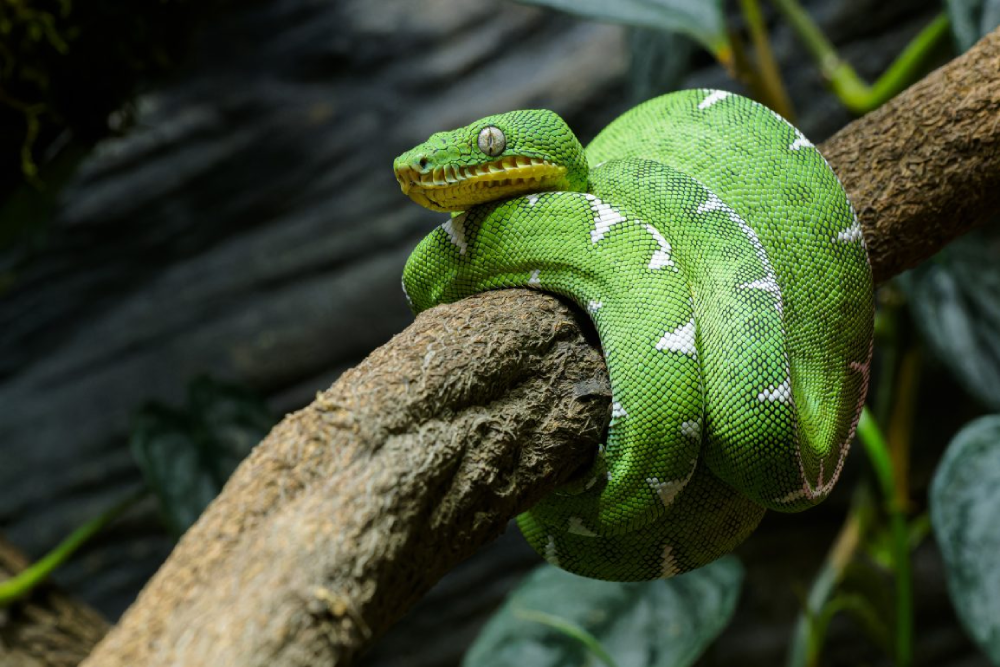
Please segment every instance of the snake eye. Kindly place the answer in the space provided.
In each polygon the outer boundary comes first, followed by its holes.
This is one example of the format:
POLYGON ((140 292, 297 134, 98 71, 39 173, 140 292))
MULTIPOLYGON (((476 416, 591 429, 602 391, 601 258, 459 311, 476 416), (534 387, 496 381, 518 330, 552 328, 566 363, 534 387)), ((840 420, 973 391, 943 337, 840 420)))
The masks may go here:
POLYGON ((506 144, 506 140, 502 131, 498 128, 494 126, 487 126, 481 130, 478 136, 478 147, 482 152, 491 157, 495 157, 499 155, 504 151, 506 144))

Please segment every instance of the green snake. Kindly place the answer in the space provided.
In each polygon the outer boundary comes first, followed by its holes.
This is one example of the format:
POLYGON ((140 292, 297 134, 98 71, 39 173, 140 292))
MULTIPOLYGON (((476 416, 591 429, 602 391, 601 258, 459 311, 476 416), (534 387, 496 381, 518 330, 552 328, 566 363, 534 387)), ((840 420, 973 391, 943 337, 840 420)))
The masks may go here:
POLYGON ((585 149, 558 115, 548 110, 522 110, 490 116, 457 130, 438 133, 395 160, 394 171, 404 193, 428 209, 452 212, 452 217, 426 237, 411 254, 403 274, 403 288, 415 313, 490 289, 528 287, 566 296, 588 312, 597 329, 612 384, 612 415, 606 439, 588 470, 517 518, 526 539, 548 562, 586 577, 623 581, 666 578, 706 564, 735 548, 755 529, 767 508, 788 512, 812 507, 829 493, 840 472, 864 402, 872 353, 874 300, 872 276, 859 221, 837 177, 815 147, 796 128, 768 108, 739 95, 715 90, 686 90, 656 98, 631 109, 610 123, 585 149))

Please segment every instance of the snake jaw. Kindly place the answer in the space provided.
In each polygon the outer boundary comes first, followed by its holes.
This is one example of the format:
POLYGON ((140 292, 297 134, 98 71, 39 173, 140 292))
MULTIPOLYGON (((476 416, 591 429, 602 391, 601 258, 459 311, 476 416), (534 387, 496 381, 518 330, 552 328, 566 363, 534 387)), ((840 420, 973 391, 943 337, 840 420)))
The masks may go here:
POLYGON ((522 156, 507 156, 494 161, 473 165, 447 165, 440 167, 421 169, 405 164, 396 166, 394 171, 403 193, 425 208, 441 212, 462 211, 474 205, 527 193, 566 187, 565 178, 567 168, 545 159, 522 156))

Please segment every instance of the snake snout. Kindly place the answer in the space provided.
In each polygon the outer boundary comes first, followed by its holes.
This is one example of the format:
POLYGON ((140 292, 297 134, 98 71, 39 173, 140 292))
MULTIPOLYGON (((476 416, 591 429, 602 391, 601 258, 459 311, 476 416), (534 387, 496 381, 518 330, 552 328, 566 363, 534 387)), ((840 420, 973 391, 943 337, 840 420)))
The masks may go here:
POLYGON ((397 159, 394 164, 394 172, 397 180, 400 185, 403 192, 407 194, 413 186, 419 185, 421 181, 421 177, 429 172, 430 159, 424 154, 418 154, 411 156, 403 156, 408 159, 397 159))

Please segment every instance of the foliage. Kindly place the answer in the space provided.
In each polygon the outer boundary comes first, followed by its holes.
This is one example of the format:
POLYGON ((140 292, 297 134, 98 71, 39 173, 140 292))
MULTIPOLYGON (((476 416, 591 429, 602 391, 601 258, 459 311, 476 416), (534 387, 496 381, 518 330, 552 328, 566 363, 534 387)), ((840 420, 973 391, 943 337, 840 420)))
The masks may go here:
POLYGON ((945 0, 947 11, 953 27, 953 32, 956 43, 960 51, 967 50, 984 35, 990 32, 1000 25, 1000 0, 945 0))
POLYGON ((174 535, 179 537, 198 517, 211 500, 218 494, 228 477, 253 446, 263 438, 276 421, 260 400, 246 389, 203 377, 195 380, 190 384, 186 406, 175 408, 156 403, 147 404, 136 416, 131 437, 132 453, 149 486, 159 501, 164 522, 174 535))
POLYGON ((1000 523, 997 516, 1000 505, 1000 415, 991 415, 971 422, 955 436, 938 468, 932 485, 931 498, 932 524, 946 564, 949 590, 959 615, 968 633, 996 665, 1000 663, 1000 569, 1000 523))
POLYGON ((987 229, 976 230, 952 243, 933 259, 907 274, 901 282, 909 298, 917 324, 928 343, 966 389, 984 405, 995 411, 1000 411, 1000 269, 1000 223, 987 229))
POLYGON ((657 665, 680 667, 691 665, 727 624, 735 609, 743 577, 743 568, 735 557, 729 556, 698 570, 671 579, 645 583, 615 583, 583 578, 545 564, 527 576, 485 628, 462 662, 464 666, 489 667, 528 665, 535 667, 568 667, 587 663, 588 652, 606 665, 621 667, 644 667, 657 665))
POLYGON ((724 17, 722 0, 622 0, 612 3, 602 0, 517 0, 522 3, 557 9, 590 19, 611 21, 640 28, 682 34, 696 41, 709 51, 721 62, 729 62, 732 56, 724 17))

